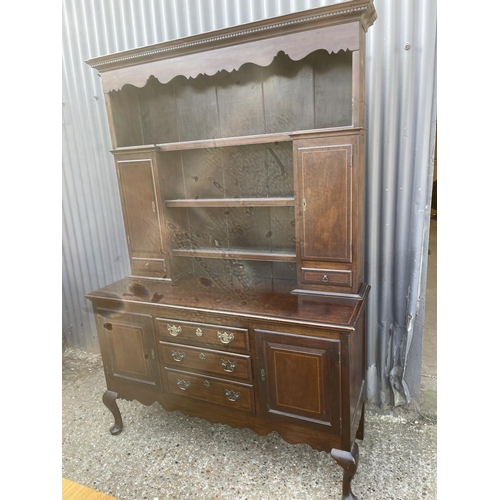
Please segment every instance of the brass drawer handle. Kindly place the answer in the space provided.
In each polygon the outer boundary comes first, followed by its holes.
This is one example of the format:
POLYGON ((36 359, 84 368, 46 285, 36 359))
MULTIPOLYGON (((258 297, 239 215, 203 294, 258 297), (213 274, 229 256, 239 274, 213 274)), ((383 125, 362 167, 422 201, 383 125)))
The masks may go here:
POLYGON ((205 388, 210 388, 210 384, 208 380, 205 380, 203 384, 205 388))
POLYGON ((170 334, 170 335, 174 336, 178 336, 182 331, 182 327, 181 326, 171 325, 168 324, 167 327, 170 334))
POLYGON ((222 332, 218 331, 217 334, 217 336, 221 342, 221 343, 226 344, 227 344, 234 340, 234 334, 232 333, 222 332))
POLYGON ((329 279, 327 275, 325 273, 322 279, 323 282, 328 282, 329 279))
POLYGON ((145 265, 145 268, 148 269, 149 269, 150 265, 148 261, 145 265))
POLYGON ((186 381, 182 379, 177 379, 177 384, 181 390, 187 390, 188 388, 191 384, 189 381, 186 381))
POLYGON ((173 357, 175 361, 180 362, 184 359, 185 355, 185 353, 184 352, 176 351, 172 351, 172 357, 173 357))
POLYGON ((225 389, 225 393, 228 400, 234 402, 240 399, 241 395, 242 394, 238 391, 236 391, 225 389))
POLYGON ((200 353, 199 355, 199 359, 203 361, 207 360, 206 359, 206 355, 204 353, 200 353))
POLYGON ((203 334, 203 332, 201 328, 197 328, 195 332, 196 336, 201 337, 203 334))
POLYGON ((227 360, 221 359, 221 364, 223 368, 224 371, 229 372, 234 372, 235 368, 236 368, 237 364, 236 362, 232 362, 229 360, 227 360))

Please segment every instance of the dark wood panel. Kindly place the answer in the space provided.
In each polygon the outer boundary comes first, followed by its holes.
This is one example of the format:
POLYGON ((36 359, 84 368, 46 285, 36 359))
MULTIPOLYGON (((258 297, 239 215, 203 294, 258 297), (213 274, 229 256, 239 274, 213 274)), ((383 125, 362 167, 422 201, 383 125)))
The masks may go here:
POLYGON ((227 219, 225 213, 225 209, 221 208, 187 208, 190 227, 189 230, 189 236, 191 243, 193 249, 212 249, 216 250, 228 248, 228 238, 227 219))
POLYGON ((143 89, 137 90, 140 111, 141 127, 145 144, 154 144, 168 142, 178 141, 179 137, 177 126, 177 115, 175 95, 172 83, 162 84, 155 78, 151 78, 143 89))
POLYGON ((282 279, 287 280, 296 281, 296 268, 295 261, 291 262, 273 262, 272 267, 273 279, 282 279))
POLYGON ((143 314, 116 312, 100 308, 96 310, 98 331, 105 370, 108 381, 112 384, 114 379, 126 380, 137 387, 144 386, 154 390, 161 390, 160 384, 157 360, 152 317, 143 314))
POLYGON ((240 135, 262 134, 266 132, 264 122, 264 111, 262 97, 262 68, 252 64, 244 64, 239 70, 230 72, 222 71, 216 77, 218 107, 219 111, 220 133, 219 137, 228 137, 240 135))
POLYGON ((201 75, 196 78, 188 80, 182 77, 176 78, 174 84, 177 106, 177 119, 179 135, 179 141, 188 141, 193 140, 208 139, 221 136, 218 122, 217 111, 216 89, 211 79, 205 75, 201 75))
POLYGON ((224 186, 223 163, 224 150, 218 149, 209 149, 207 150, 191 150, 182 152, 182 166, 184 178, 185 192, 185 197, 195 199, 220 198, 224 198, 226 190, 224 186))
POLYGON ((266 251, 271 251, 271 238, 272 236, 270 218, 270 207, 245 207, 243 208, 229 208, 225 210, 227 216, 228 226, 229 249, 233 250, 238 249, 266 251))
POLYGON ((257 330, 255 332, 258 349, 260 384, 262 391, 263 402, 272 418, 304 420, 313 423, 331 426, 336 430, 340 430, 340 408, 338 404, 340 400, 339 343, 282 333, 257 330))
POLYGON ((157 253, 162 252, 162 239, 159 215, 159 209, 154 178, 152 160, 116 160, 126 228, 130 252, 146 252, 157 253))
POLYGON ((314 78, 315 86, 314 92, 315 126, 317 128, 347 126, 352 124, 352 52, 341 52, 337 54, 329 54, 325 51, 317 51, 314 58, 315 74, 314 78))
POLYGON ((291 61, 289 57, 280 51, 271 65, 263 69, 263 89, 266 126, 266 132, 271 133, 296 130, 314 129, 314 76, 310 57, 297 62, 291 61))
POLYGON ((232 198, 257 197, 266 198, 269 196, 268 185, 268 178, 267 155, 266 146, 258 145, 235 148, 224 148, 224 173, 226 192, 226 198, 232 198))
POLYGON ((349 262, 351 258, 352 228, 352 188, 351 175, 352 147, 349 143, 344 145, 332 145, 304 146, 298 148, 298 179, 300 194, 302 201, 301 233, 301 255, 303 259, 349 262))
POLYGON ((294 196, 293 157, 293 148, 291 143, 274 143, 266 146, 267 154, 266 160, 267 168, 268 188, 269 196, 294 196))
POLYGON ((140 123, 139 107, 137 98, 136 89, 129 85, 125 85, 122 90, 110 92, 108 96, 108 100, 111 110, 114 128, 114 132, 117 147, 130 146, 145 144, 143 138, 140 123))
POLYGON ((271 247, 274 252, 293 252, 296 246, 296 225, 294 208, 284 207, 272 207, 270 210, 270 231, 271 247))

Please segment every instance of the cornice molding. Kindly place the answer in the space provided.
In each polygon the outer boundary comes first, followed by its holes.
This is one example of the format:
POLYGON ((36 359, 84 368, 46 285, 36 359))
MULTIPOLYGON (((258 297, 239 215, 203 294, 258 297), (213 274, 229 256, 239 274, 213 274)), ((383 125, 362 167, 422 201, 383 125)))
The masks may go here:
POLYGON ((246 38, 252 39, 267 38, 297 31, 297 28, 308 29, 358 20, 365 31, 373 24, 377 16, 372 0, 351 0, 351 1, 266 19, 196 35, 151 45, 144 47, 120 52, 87 60, 87 64, 101 72, 147 62, 174 57, 201 51, 208 47, 212 49, 236 44, 246 38))

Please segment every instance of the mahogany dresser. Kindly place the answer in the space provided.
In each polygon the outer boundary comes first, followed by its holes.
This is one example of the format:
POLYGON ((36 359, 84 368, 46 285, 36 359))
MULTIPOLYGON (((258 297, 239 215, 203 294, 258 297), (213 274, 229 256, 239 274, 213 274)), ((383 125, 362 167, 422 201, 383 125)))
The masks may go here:
POLYGON ((101 75, 128 245, 131 275, 87 295, 94 309, 107 386, 103 400, 114 416, 111 434, 121 433, 123 426, 116 399, 136 400, 148 406, 156 401, 164 408, 265 434, 275 430, 289 443, 304 443, 330 454, 344 470, 342 499, 354 499, 350 485, 358 464, 357 438, 363 439, 365 398, 365 309, 369 287, 363 280, 364 117, 365 34, 377 16, 371 0, 353 0, 87 60, 101 75))

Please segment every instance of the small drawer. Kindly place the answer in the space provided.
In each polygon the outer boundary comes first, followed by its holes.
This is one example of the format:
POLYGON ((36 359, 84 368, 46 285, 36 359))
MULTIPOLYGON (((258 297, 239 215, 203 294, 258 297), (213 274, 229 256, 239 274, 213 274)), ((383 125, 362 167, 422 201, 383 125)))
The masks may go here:
POLYGON ((169 342, 213 347, 246 352, 249 352, 248 329, 237 328, 207 324, 181 321, 165 318, 160 318, 156 317, 156 322, 159 339, 169 342))
POLYGON ((165 259, 157 259, 153 258, 149 259, 145 258, 131 258, 131 270, 133 275, 147 276, 152 275, 156 276, 165 274, 166 270, 165 263, 165 259))
POLYGON ((349 270, 336 270, 326 269, 306 268, 302 268, 302 281, 308 283, 320 284, 351 287, 352 285, 352 272, 349 270))
POLYGON ((187 345, 160 342, 160 348, 163 359, 164 365, 184 370, 199 372, 204 372, 223 377, 251 382, 251 367, 250 356, 230 353, 222 351, 211 350, 185 346, 187 345))
POLYGON ((175 371, 168 369, 164 369, 163 375, 164 387, 169 387, 169 392, 178 395, 200 400, 252 413, 254 413, 254 401, 253 386, 240 384, 231 382, 227 382, 210 377, 201 376, 180 371, 175 371))

